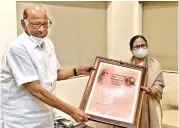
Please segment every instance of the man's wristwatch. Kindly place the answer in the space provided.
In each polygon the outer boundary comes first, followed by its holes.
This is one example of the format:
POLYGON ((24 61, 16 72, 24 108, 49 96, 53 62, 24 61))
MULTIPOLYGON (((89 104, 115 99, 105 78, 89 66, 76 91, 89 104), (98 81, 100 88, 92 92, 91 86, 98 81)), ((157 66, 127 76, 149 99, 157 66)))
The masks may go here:
POLYGON ((74 76, 78 76, 76 68, 74 68, 73 72, 74 70, 74 76))

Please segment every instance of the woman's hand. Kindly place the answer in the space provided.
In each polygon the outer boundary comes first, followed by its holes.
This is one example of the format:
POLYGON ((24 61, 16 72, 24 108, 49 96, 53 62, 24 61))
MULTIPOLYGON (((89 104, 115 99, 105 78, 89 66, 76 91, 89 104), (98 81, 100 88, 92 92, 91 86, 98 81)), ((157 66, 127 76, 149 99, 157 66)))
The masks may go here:
POLYGON ((154 88, 145 87, 141 86, 141 90, 145 92, 145 94, 152 95, 150 96, 156 97, 157 95, 157 90, 154 88))
POLYGON ((151 89, 150 88, 141 86, 141 90, 145 92, 145 94, 150 94, 151 93, 151 89))

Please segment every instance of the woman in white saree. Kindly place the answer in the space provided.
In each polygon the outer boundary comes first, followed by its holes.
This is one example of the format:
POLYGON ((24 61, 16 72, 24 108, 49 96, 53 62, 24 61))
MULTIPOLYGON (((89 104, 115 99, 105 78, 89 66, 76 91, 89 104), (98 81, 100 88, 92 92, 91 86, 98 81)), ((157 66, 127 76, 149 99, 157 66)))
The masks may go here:
POLYGON ((139 128, 162 128, 162 110, 161 106, 160 101, 162 98, 164 83, 162 71, 160 64, 157 60, 149 56, 148 55, 148 46, 147 41, 144 37, 140 35, 135 35, 130 41, 130 49, 133 55, 129 61, 129 63, 146 67, 147 71, 146 72, 146 78, 145 80, 146 86, 141 88, 145 93, 146 94, 144 97, 142 108, 140 121, 139 128))

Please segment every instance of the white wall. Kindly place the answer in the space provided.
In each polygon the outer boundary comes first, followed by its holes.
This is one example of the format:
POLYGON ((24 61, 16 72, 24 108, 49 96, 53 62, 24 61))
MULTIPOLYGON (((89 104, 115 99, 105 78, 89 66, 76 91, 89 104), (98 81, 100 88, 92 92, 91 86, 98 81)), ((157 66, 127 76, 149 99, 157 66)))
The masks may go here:
POLYGON ((125 60, 131 57, 132 54, 131 53, 129 47, 129 42, 131 37, 137 34, 141 34, 142 32, 142 5, 137 1, 128 2, 130 1, 114 1, 112 2, 108 2, 107 7, 106 14, 107 12, 107 56, 110 58, 119 60, 125 60))
POLYGON ((153 1, 143 2, 143 34, 146 38, 148 40, 149 50, 149 54, 160 62, 163 69, 164 70, 169 70, 178 71, 178 2, 176 1, 153 1), (159 48, 163 48, 160 51, 159 48))
POLYGON ((0 46, 0 57, 1 57, 4 51, 8 45, 10 43, 16 38, 17 34, 17 30, 16 15, 16 2, 12 0, 1 0, 0 9, 0 14, 1 18, 0 23, 0 33, 1 37, 0 46))

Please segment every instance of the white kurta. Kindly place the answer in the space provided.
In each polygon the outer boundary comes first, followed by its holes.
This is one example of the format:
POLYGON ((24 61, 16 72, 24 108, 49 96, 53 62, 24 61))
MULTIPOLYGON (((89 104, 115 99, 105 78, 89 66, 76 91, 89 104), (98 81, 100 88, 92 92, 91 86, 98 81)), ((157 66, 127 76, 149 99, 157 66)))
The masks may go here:
POLYGON ((57 71, 60 67, 60 66, 55 53, 54 47, 50 39, 46 38, 42 44, 34 43, 25 32, 24 34, 19 35, 17 39, 9 46, 7 50, 4 54, 2 60, 1 75, 0 73, 1 79, 1 106, 2 110, 1 121, 4 125, 4 128, 54 128, 53 113, 52 108, 39 100, 30 94, 27 89, 24 88, 22 84, 33 81, 38 80, 40 81, 41 86, 53 94, 57 77, 57 71), (42 45, 43 47, 39 47, 42 45))

